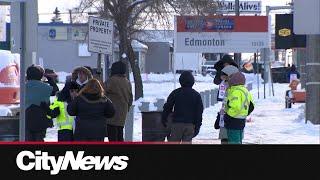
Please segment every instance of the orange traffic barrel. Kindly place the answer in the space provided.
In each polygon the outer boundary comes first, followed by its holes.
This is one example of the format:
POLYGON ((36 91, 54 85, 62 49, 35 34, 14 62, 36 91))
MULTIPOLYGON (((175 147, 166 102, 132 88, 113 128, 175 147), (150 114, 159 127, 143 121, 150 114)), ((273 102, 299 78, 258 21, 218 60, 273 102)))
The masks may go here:
POLYGON ((0 104, 14 104, 19 103, 20 97, 20 88, 18 87, 0 87, 0 104))

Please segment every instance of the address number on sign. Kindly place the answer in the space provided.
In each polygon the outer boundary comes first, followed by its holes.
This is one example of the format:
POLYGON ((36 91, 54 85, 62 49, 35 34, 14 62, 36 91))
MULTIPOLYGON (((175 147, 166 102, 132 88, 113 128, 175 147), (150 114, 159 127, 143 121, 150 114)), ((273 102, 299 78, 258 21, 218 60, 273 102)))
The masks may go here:
POLYGON ((255 47, 260 47, 264 46, 264 42, 260 41, 256 41, 258 42, 252 42, 252 46, 255 47))

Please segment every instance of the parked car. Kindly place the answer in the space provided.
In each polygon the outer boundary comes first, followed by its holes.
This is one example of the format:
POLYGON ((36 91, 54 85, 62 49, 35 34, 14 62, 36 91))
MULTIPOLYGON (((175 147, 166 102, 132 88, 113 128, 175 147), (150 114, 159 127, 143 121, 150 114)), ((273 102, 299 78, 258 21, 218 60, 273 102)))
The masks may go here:
MULTIPOLYGON (((288 83, 287 79, 288 67, 273 67, 275 68, 271 68, 272 75, 272 79, 274 83, 288 83)), ((263 80, 264 78, 264 69, 261 70, 261 76, 263 80)))
POLYGON ((206 60, 204 64, 201 66, 202 72, 203 75, 206 76, 208 74, 212 75, 211 76, 216 74, 216 70, 214 69, 214 65, 216 62, 217 61, 207 60, 206 60))

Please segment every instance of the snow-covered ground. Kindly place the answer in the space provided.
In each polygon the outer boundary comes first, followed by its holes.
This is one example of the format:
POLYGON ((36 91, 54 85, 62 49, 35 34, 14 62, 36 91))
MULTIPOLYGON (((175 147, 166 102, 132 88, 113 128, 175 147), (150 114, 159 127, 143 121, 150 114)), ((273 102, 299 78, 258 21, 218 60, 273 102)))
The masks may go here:
MULTIPOLYGON (((294 104, 291 109, 285 109, 285 105, 284 96, 285 92, 288 88, 288 84, 274 84, 275 96, 269 96, 268 88, 267 86, 266 99, 264 99, 263 92, 263 85, 260 79, 260 87, 258 91, 256 77, 247 77, 250 81, 254 81, 252 93, 254 96, 256 106, 254 111, 251 116, 253 122, 248 122, 245 129, 244 143, 263 144, 320 144, 320 125, 314 125, 309 122, 305 124, 304 109, 306 104, 294 104), (259 92, 260 97, 258 100, 258 93, 259 92)), ((174 78, 173 74, 142 74, 145 97, 135 102, 136 106, 134 116, 134 141, 141 141, 142 137, 142 118, 138 106, 141 101, 146 101, 155 102, 157 98, 166 98, 174 88, 174 78)), ((218 143, 218 138, 219 130, 215 130, 213 126, 216 118, 216 115, 221 106, 221 102, 206 109, 203 114, 203 124, 198 135, 194 140, 195 143, 218 143)), ((202 91, 217 88, 217 86, 212 83, 213 79, 209 76, 195 75, 196 82, 194 88, 198 91, 202 91)), ((57 128, 50 128, 47 132, 46 141, 57 141, 57 128)), ((64 81, 65 77, 70 73, 65 73, 58 73, 60 81, 64 81)), ((178 80, 180 75, 176 75, 176 88, 180 87, 178 80)), ((63 88, 63 83, 58 86, 63 88)), ((4 112, 8 113, 5 109, 4 112)), ((131 80, 133 79, 131 75, 131 80)))
MULTIPOLYGON (((266 99, 264 99, 263 92, 263 85, 260 78, 260 85, 258 91, 257 78, 255 77, 248 77, 246 78, 253 82, 253 90, 251 91, 254 96, 256 106, 254 111, 251 116, 252 121, 247 123, 245 130, 244 143, 263 144, 320 144, 320 126, 309 123, 305 124, 304 111, 305 104, 294 104, 291 109, 286 109, 285 106, 284 95, 286 90, 288 90, 288 84, 274 84, 274 92, 275 96, 269 96, 268 87, 266 89, 266 99)), ((194 140, 195 142, 206 143, 217 143, 219 131, 213 128, 217 113, 221 107, 221 103, 219 103, 206 109, 203 114, 203 124, 198 135, 194 140)), ((144 83, 144 87, 145 99, 154 102, 156 98, 161 97, 159 98, 167 97, 173 88, 173 83, 168 81, 167 82, 149 83, 144 83)), ((218 88, 212 82, 212 78, 208 76, 199 78, 201 74, 196 77, 196 81, 194 88, 199 91, 203 91, 209 89, 218 88)), ((141 141, 142 132, 141 131, 142 119, 141 114, 137 108, 135 108, 134 129, 134 141, 141 141)), ((169 77, 163 79, 172 79, 169 73, 169 77)), ((150 77, 149 81, 153 81, 150 77)))

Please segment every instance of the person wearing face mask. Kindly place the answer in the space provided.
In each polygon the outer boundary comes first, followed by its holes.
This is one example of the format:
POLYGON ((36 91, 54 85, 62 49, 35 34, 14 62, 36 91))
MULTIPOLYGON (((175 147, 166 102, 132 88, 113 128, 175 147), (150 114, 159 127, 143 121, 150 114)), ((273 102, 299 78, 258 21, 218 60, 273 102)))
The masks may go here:
MULTIPOLYGON (((226 101, 222 101, 222 106, 219 112, 218 112, 215 124, 215 129, 219 129, 219 139, 221 139, 221 144, 227 144, 228 142, 227 130, 224 125, 225 106, 226 101)), ((222 72, 220 77, 222 80, 220 87, 223 85, 224 89, 224 91, 222 94, 220 91, 219 96, 220 98, 225 100, 226 95, 227 97, 228 82, 229 78, 234 74, 239 72, 239 69, 236 67, 231 65, 227 65, 220 71, 222 72)))
POLYGON ((79 67, 75 69, 74 70, 72 73, 71 78, 67 80, 64 87, 61 91, 61 97, 67 101, 68 103, 72 100, 72 96, 70 94, 70 89, 72 82, 74 82, 79 85, 79 89, 81 90, 87 83, 89 80, 93 78, 93 76, 91 72, 88 68, 84 67, 79 67))

